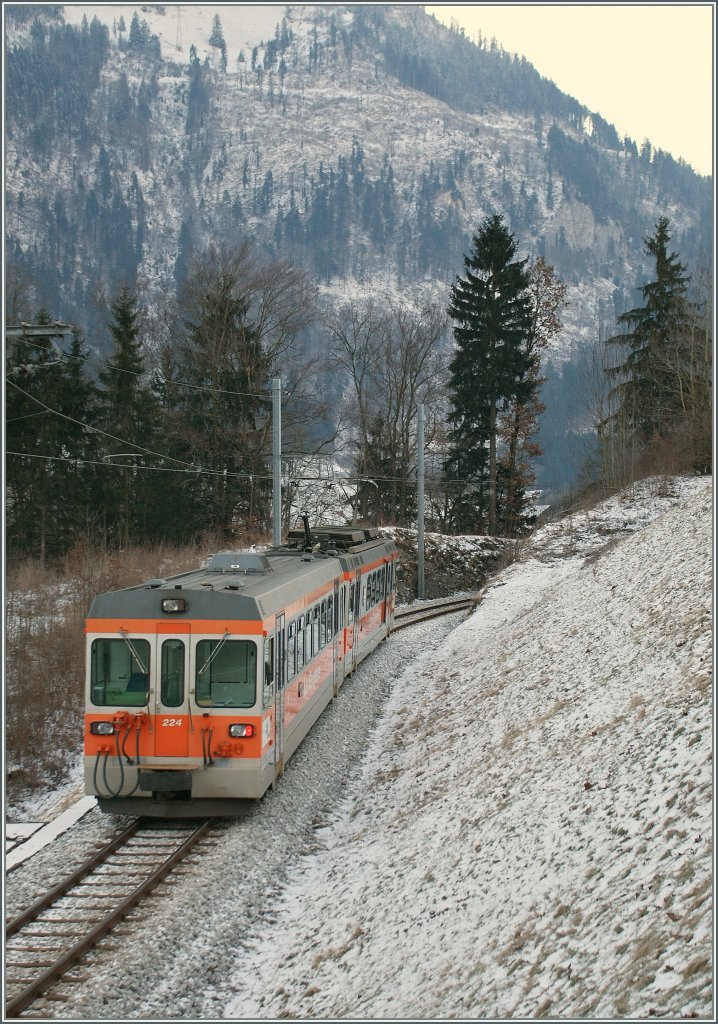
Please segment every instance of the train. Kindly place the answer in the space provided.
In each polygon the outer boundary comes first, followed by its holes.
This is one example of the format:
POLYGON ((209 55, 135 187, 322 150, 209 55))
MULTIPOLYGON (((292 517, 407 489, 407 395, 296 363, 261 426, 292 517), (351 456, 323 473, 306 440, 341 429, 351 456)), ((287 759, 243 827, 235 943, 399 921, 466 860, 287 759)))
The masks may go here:
POLYGON ((95 796, 102 812, 168 818, 241 815, 278 782, 290 757, 359 663, 389 635, 394 620, 398 559, 397 547, 375 527, 335 526, 311 528, 306 514, 301 528, 289 530, 285 543, 264 551, 219 551, 202 568, 95 596, 86 619, 86 692, 84 730, 85 792, 95 796))

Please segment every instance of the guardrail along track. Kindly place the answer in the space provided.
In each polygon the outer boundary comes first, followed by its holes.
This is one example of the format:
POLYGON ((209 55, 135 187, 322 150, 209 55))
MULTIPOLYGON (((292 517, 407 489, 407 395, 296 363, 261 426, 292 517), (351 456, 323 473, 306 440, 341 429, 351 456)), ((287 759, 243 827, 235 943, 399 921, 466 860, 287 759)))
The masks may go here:
POLYGON ((443 599, 428 603, 416 608, 412 606, 400 608, 395 612, 394 623, 392 627, 392 632, 409 626, 425 620, 463 610, 473 609, 480 601, 480 595, 472 595, 472 596, 443 599))
POLYGON ((16 1017, 70 970, 176 867, 210 830, 212 820, 186 825, 180 822, 151 823, 139 818, 63 881, 25 911, 6 924, 5 964, 6 1018, 16 1017))

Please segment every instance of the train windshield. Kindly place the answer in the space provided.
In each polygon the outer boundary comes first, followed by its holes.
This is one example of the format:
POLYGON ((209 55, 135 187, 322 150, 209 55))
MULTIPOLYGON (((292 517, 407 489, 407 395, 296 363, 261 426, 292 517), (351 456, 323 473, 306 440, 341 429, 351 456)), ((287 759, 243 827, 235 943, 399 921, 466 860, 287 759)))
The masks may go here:
POLYGON ((148 700, 150 646, 148 640, 123 638, 99 638, 93 641, 91 651, 91 695, 92 703, 99 706, 144 706, 148 700))
POLYGON ((200 707, 230 707, 245 708, 252 707, 256 700, 257 648, 254 642, 243 640, 229 640, 225 638, 217 640, 200 640, 197 645, 196 654, 195 700, 200 707))

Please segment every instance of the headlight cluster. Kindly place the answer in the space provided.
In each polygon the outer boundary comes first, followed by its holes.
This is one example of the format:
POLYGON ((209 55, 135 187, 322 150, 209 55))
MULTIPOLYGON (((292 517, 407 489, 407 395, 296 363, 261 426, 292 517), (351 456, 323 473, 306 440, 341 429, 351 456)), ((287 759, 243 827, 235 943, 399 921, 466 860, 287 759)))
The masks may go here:
POLYGON ((90 730, 91 734, 105 736, 114 734, 115 729, 112 721, 95 721, 90 724, 90 730))
POLYGON ((234 738, 248 738, 253 736, 255 732, 255 728, 253 724, 246 724, 236 723, 229 726, 229 735, 234 738))

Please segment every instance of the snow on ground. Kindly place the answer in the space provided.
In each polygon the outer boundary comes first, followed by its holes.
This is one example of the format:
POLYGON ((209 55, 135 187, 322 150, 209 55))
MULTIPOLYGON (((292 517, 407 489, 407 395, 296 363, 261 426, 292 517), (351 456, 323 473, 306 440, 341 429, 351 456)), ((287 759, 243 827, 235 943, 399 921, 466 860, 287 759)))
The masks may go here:
MULTIPOLYGON (((493 580, 472 617, 434 620, 396 634, 360 667, 293 757, 282 780, 246 820, 222 822, 210 851, 125 922, 126 941, 113 937, 90 954, 81 985, 65 985, 62 1002, 47 1003, 51 1019, 134 1020, 457 1018, 712 1018, 711 480, 649 480, 603 504, 541 529, 520 559, 493 580)), ((6 875, 6 915, 18 913, 119 826, 93 808, 72 825, 67 812, 56 824, 57 838, 6 875)), ((36 822, 50 808, 38 804, 36 822)))
POLYGON ((640 529, 668 496, 639 488, 587 515, 541 531, 531 556, 509 568, 489 589, 478 611, 398 679, 357 781, 338 820, 325 830, 324 846, 296 867, 277 914, 254 936, 250 948, 238 950, 226 1018, 268 1019, 507 1017, 712 1017, 711 482, 691 481, 684 501, 640 529))

